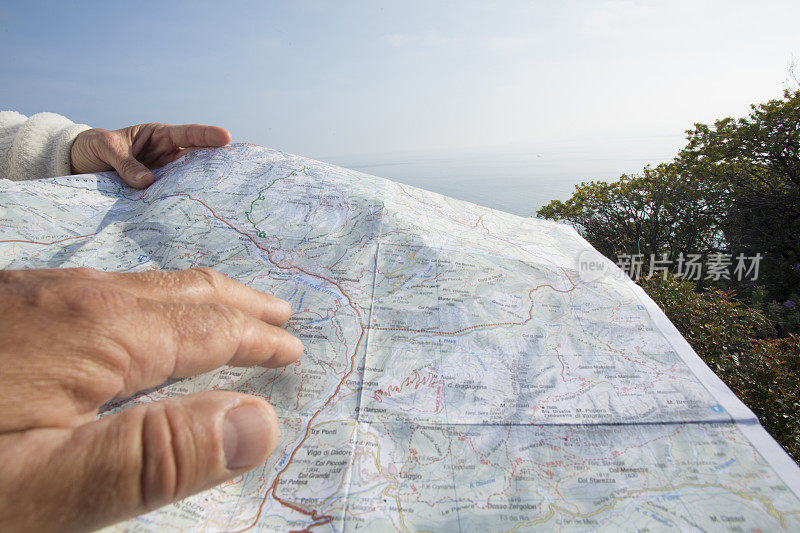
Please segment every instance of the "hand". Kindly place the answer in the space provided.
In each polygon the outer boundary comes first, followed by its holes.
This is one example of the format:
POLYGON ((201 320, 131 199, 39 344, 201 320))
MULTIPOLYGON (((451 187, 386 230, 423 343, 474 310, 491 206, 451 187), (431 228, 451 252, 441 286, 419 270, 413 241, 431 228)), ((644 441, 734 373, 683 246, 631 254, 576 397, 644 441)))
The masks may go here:
POLYGON ((281 367, 298 359, 303 349, 300 341, 278 326, 289 320, 289 303, 239 284, 210 269, 128 274, 105 273, 89 269, 58 270, 0 271, 0 474, 0 530, 67 531, 94 529, 156 508, 232 478, 263 462, 277 444, 277 418, 268 403, 256 397, 232 392, 210 391, 142 405, 95 421, 99 406, 115 397, 123 397, 161 383, 168 377, 186 377, 224 365, 281 367))
POLYGON ((231 139, 231 134, 221 127, 192 124, 175 126, 161 123, 148 123, 112 131, 101 129, 86 130, 77 136, 71 148, 71 167, 74 174, 116 170, 125 183, 135 188, 143 188, 152 184, 155 178, 150 169, 158 168, 180 157, 190 151, 203 147, 219 147, 228 144, 231 139))

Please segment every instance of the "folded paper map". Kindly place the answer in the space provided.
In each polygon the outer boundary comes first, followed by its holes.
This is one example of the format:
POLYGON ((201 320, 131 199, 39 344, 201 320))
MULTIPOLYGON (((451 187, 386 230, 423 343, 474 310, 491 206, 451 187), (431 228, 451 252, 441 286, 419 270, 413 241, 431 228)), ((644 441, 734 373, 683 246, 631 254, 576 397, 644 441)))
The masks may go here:
POLYGON ((238 144, 195 151, 155 172, 158 181, 144 191, 127 188, 113 172, 25 182, 0 181, 0 268, 91 267, 115 272, 210 266, 238 281, 289 301, 295 310, 288 327, 306 346, 302 359, 286 368, 225 368, 193 378, 172 381, 137 396, 107 405, 106 414, 137 404, 209 389, 233 390, 265 397, 279 414, 281 433, 276 451, 266 463, 231 482, 113 527, 125 531, 185 530, 198 531, 520 531, 537 529, 653 531, 667 529, 713 531, 800 530, 800 470, 746 408, 699 358, 650 298, 568 225, 515 216, 354 171, 252 145, 238 144))

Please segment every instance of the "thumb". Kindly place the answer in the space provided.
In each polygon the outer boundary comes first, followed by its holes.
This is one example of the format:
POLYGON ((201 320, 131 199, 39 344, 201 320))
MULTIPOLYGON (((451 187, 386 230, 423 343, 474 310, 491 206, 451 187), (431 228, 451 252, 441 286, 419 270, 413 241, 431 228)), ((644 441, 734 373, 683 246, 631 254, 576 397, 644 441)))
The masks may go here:
POLYGON ((135 188, 144 188, 155 182, 155 176, 149 169, 135 158, 132 151, 132 147, 122 142, 117 143, 113 143, 106 147, 107 151, 106 155, 107 161, 118 173, 124 182, 135 188))
POLYGON ((206 392, 140 406, 72 429, 39 429, 0 437, 0 479, 4 480, 0 489, 0 528, 9 530, 64 531, 95 529, 154 509, 230 479, 263 462, 275 447, 278 433, 277 419, 270 405, 255 397, 229 392, 206 392))

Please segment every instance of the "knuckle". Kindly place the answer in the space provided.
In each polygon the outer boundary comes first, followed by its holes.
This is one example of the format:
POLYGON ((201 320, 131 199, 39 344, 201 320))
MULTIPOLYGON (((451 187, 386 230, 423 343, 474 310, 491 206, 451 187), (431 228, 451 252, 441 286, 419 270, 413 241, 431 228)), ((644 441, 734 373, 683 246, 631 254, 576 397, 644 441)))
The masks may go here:
POLYGON ((159 142, 169 142, 171 138, 169 128, 172 125, 165 123, 152 123, 148 125, 151 129, 152 132, 151 135, 154 141, 159 142))
POLYGON ((130 349, 121 342, 104 332, 99 332, 92 338, 92 350, 95 356, 90 359, 103 368, 102 378, 92 382, 91 387, 97 397, 92 401, 103 403, 115 396, 124 397, 136 393, 136 389, 130 386, 131 381, 130 377, 135 362, 130 349))
POLYGON ((196 267, 191 269, 191 270, 203 284, 213 291, 217 291, 222 281, 222 276, 218 272, 211 268, 207 267, 196 267))
POLYGON ((210 311, 211 315, 210 324, 214 324, 211 329, 207 329, 206 333, 212 335, 216 341, 229 345, 239 345, 244 335, 245 316, 243 312, 233 307, 217 303, 205 304, 210 311))
POLYGON ((189 414, 177 403, 168 400, 148 407, 142 425, 142 449, 141 492, 145 504, 148 509, 154 509, 184 496, 199 482, 200 472, 207 470, 207 458, 192 424, 189 414))
POLYGON ((142 168, 144 166, 133 157, 128 157, 123 159, 118 170, 124 173, 130 174, 132 175, 139 172, 142 168))
POLYGON ((264 342, 269 348, 270 352, 274 352, 277 347, 285 338, 291 336, 284 330, 275 326, 266 328, 265 329, 262 334, 264 342))
POLYGON ((226 331, 232 334, 238 332, 245 316, 243 312, 236 308, 218 303, 209 303, 208 306, 213 315, 220 319, 226 327, 226 331))
POLYGON ((93 132, 92 138, 98 142, 104 144, 111 144, 117 142, 117 135, 113 132, 109 130, 103 129, 95 129, 97 130, 92 130, 93 132))
POLYGON ((86 343, 87 352, 73 358, 59 370, 59 384, 62 390, 67 393, 70 400, 82 413, 88 413, 117 396, 122 397, 132 394, 126 387, 125 380, 125 375, 130 364, 130 358, 128 353, 123 347, 107 338, 103 335, 89 330, 92 335, 90 341, 86 343))
POLYGON ((107 277, 107 273, 102 271, 87 267, 75 267, 71 268, 62 269, 59 271, 67 276, 82 279, 88 279, 99 280, 107 277))
POLYGON ((178 458, 173 442, 174 437, 167 412, 167 407, 162 405, 155 405, 148 408, 145 414, 141 429, 142 437, 141 493, 144 504, 148 510, 156 508, 176 498, 178 493, 178 466, 181 462, 178 458))

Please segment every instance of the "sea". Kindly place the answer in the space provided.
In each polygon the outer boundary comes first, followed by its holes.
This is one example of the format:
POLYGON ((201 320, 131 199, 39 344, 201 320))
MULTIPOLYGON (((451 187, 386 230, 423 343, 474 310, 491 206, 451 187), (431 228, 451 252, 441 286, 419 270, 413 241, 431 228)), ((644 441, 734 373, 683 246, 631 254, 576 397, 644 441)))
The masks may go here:
POLYGON ((538 209, 554 200, 568 200, 577 185, 586 181, 615 181, 623 174, 637 173, 647 164, 654 165, 672 160, 683 141, 683 136, 669 135, 643 138, 589 139, 559 142, 526 149, 510 148, 465 150, 433 153, 399 153, 337 157, 323 159, 338 165, 522 216, 535 216, 538 209))

